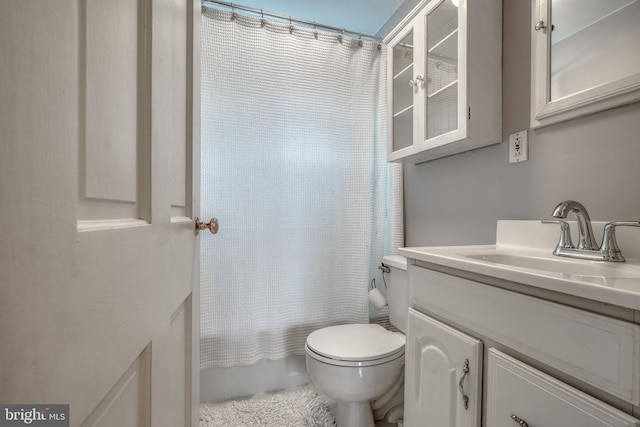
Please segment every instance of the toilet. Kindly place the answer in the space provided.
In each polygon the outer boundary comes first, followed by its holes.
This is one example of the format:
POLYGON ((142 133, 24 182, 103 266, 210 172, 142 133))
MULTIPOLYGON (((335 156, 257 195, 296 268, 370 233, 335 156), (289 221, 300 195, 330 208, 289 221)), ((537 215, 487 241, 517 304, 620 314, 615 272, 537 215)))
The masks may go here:
POLYGON ((336 422, 339 427, 375 427, 375 419, 392 418, 402 418, 402 401, 398 402, 402 396, 404 381, 404 359, 408 301, 407 265, 406 258, 398 256, 388 256, 383 258, 383 266, 389 267, 390 273, 384 273, 387 286, 387 295, 390 323, 400 331, 392 332, 377 324, 350 324, 327 327, 315 331, 308 336, 305 347, 307 371, 315 387, 336 402, 336 422))

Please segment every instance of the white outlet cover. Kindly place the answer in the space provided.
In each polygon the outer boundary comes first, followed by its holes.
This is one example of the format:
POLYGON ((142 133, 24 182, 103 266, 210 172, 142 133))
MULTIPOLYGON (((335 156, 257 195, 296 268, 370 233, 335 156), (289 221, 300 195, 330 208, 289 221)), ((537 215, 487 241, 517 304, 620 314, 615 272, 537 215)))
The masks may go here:
POLYGON ((528 145, 527 130, 523 130, 510 135, 509 138, 509 163, 517 163, 529 160, 528 159, 528 145))

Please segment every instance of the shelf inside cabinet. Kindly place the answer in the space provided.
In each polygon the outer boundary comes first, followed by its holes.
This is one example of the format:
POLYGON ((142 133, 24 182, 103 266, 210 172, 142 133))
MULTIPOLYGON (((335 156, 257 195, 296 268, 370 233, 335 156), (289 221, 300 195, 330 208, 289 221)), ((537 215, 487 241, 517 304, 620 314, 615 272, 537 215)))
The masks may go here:
POLYGON ((428 12, 427 16, 426 29, 427 51, 431 51, 438 45, 442 43, 452 36, 456 35, 460 24, 459 20, 460 8, 456 7, 451 1, 442 1, 435 8, 428 12))
POLYGON ((400 76, 404 73, 411 69, 414 62, 413 33, 412 32, 407 35, 398 43, 393 46, 391 56, 393 59, 393 63, 392 72, 395 78, 400 76))
POLYGON ((413 106, 414 105, 411 105, 393 114, 393 117, 396 118, 404 114, 412 114, 413 106))
POLYGON ((431 138, 451 132, 458 128, 458 86, 456 80, 441 89, 428 96, 427 103, 427 139, 431 138))
POLYGON ((448 84, 449 85, 444 86, 439 89, 428 95, 427 94, 427 99, 430 99, 437 96, 448 89, 449 89, 458 84, 458 80, 455 80, 448 84))
POLYGON ((456 61, 458 56, 457 52, 458 50, 458 30, 457 28, 433 46, 428 52, 430 55, 434 55, 438 57, 446 58, 453 61, 456 61))
POLYGON ((394 77, 393 82, 393 99, 392 97, 394 115, 405 110, 409 107, 413 105, 413 87, 408 83, 412 79, 413 71, 413 65, 410 64, 394 77))
POLYGON ((393 78, 395 80, 399 79, 403 77, 408 78, 407 82, 410 78, 411 80, 412 76, 413 63, 410 63, 409 65, 396 74, 393 78))
POLYGON ((393 151, 396 151, 410 147, 413 143, 413 106, 411 106, 401 111, 393 116, 393 151))

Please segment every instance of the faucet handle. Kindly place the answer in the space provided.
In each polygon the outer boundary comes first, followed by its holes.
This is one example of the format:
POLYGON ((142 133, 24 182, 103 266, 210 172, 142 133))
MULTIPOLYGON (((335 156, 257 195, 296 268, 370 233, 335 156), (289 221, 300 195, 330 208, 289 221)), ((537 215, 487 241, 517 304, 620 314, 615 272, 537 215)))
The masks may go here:
POLYGON ((605 224, 604 231, 603 240, 600 251, 607 256, 607 260, 613 262, 624 262, 625 260, 617 244, 615 229, 619 226, 629 226, 640 227, 640 222, 636 221, 618 221, 605 224))
POLYGON ((571 236, 569 222, 562 220, 542 220, 541 223, 544 224, 558 224, 560 227, 560 237, 558 243, 554 252, 555 253, 560 249, 575 248, 572 241, 571 236))

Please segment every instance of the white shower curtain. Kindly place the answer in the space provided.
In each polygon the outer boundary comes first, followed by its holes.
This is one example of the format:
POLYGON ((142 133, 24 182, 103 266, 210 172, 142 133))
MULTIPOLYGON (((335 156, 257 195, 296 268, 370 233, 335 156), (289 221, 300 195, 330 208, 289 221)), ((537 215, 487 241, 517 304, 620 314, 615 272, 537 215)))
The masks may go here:
POLYGON ((202 217, 218 217, 221 229, 215 237, 201 240, 201 368, 246 365, 265 359, 275 360, 294 354, 303 354, 306 336, 315 329, 334 324, 369 321, 368 285, 375 276, 382 256, 402 245, 402 184, 400 167, 386 164, 385 46, 332 35, 207 7, 202 22, 202 217))

